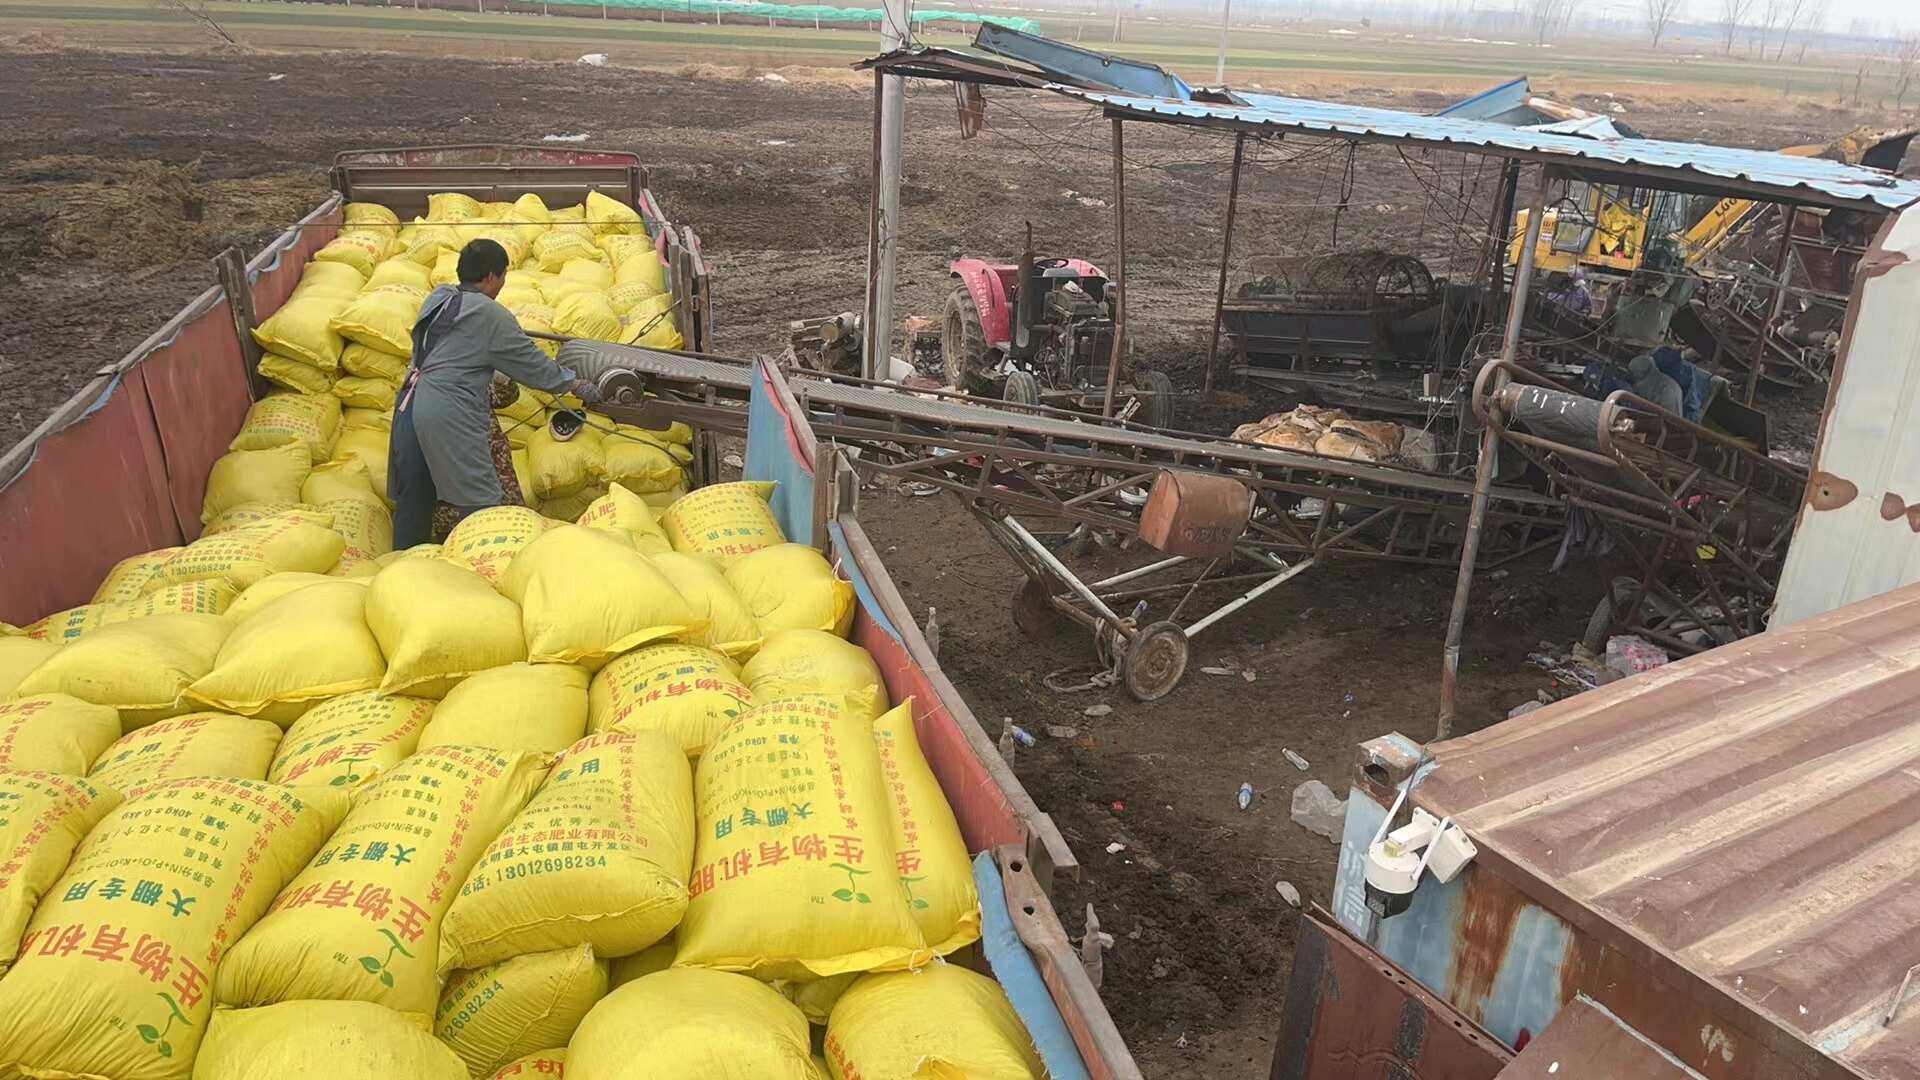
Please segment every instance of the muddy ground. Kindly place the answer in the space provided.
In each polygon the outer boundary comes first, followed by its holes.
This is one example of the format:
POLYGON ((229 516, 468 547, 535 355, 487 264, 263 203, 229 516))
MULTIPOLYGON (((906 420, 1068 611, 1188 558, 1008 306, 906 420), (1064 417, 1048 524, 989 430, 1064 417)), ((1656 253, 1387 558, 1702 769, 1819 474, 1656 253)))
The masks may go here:
MULTIPOLYGON (((0 99, 9 102, 8 154, 0 166, 0 446, 11 445, 100 366, 115 360, 212 279, 205 259, 228 243, 254 248, 326 195, 325 167, 338 149, 443 142, 538 142, 547 134, 587 132, 597 146, 637 149, 654 166, 652 185, 671 215, 699 231, 714 269, 718 347, 738 355, 779 348, 789 319, 858 308, 863 288, 871 102, 863 82, 788 68, 785 83, 690 70, 678 73, 361 54, 35 52, 0 48, 0 99)), ((1119 942, 1107 960, 1105 999, 1149 1076, 1264 1076, 1291 955, 1295 915, 1274 890, 1281 879, 1323 902, 1331 884, 1334 846, 1290 824, 1287 800, 1303 775, 1281 757, 1290 748, 1340 791, 1357 742, 1391 730, 1430 734, 1451 572, 1348 564, 1319 567, 1198 640, 1187 682, 1161 702, 1141 707, 1110 691, 1052 692, 1044 677, 1093 663, 1083 634, 1031 641, 1014 631, 1007 607, 1018 573, 953 502, 868 490, 862 514, 915 608, 938 608, 943 662, 984 722, 1078 728, 1018 754, 1016 770, 1083 859, 1085 878, 1060 888, 1061 916, 1076 933, 1091 902, 1119 942), (1242 781, 1259 794, 1248 812, 1234 805, 1242 781), (1202 664, 1253 674, 1205 675, 1202 664)), ((935 314, 946 289, 945 262, 962 252, 1013 257, 1029 223, 1041 252, 1112 260, 1110 130, 1093 111, 1026 94, 994 95, 981 137, 959 139, 950 94, 937 88, 910 98, 902 276, 905 313, 935 314)), ((1267 258, 1369 243, 1422 253, 1438 272, 1463 273, 1485 224, 1492 172, 1454 154, 1400 160, 1391 152, 1288 144, 1261 154, 1246 182, 1236 274, 1267 258)), ((1128 223, 1138 363, 1169 369, 1185 391, 1199 384, 1232 144, 1215 137, 1132 126, 1127 130, 1128 223)), ((1460 709, 1469 729, 1494 721, 1545 682, 1524 660, 1541 639, 1566 643, 1585 623, 1606 567, 1551 574, 1529 563, 1477 590, 1460 709)), ((1679 98, 1631 103, 1633 120, 1651 133, 1769 147, 1814 140, 1851 125, 1832 110, 1679 98)), ((1261 414, 1274 400, 1233 387, 1209 400, 1182 399, 1183 424, 1218 431, 1261 414)), ((1345 88, 1370 103, 1432 106, 1378 89, 1345 88)))

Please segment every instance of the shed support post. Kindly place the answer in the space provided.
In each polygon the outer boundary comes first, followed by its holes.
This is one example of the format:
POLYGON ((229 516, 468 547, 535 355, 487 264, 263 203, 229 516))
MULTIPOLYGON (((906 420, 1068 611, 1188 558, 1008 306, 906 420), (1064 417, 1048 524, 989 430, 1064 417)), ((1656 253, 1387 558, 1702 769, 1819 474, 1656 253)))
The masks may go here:
POLYGON ((874 73, 872 141, 870 161, 869 238, 867 257, 867 285, 864 312, 864 329, 862 377, 871 377, 870 373, 876 369, 875 355, 880 255, 880 232, 881 176, 884 76, 877 68, 874 73))
POLYGON ((1127 281, 1125 194, 1122 118, 1115 116, 1111 119, 1115 190, 1116 272, 1114 282, 1119 292, 1114 307, 1114 334, 1112 342, 1102 412, 1103 419, 1113 416, 1115 389, 1121 368, 1127 330, 1127 309, 1129 302, 1129 289, 1127 281))
MULTIPOLYGON (((1456 710, 1456 696, 1461 643, 1480 543, 1485 522, 1498 442, 1496 429, 1490 424, 1483 426, 1474 479, 1474 485, 1444 648, 1440 706, 1434 739, 1441 740, 1450 736, 1456 710)), ((1543 168, 1533 193, 1519 262, 1516 268, 1500 359, 1509 365, 1515 360, 1525 315, 1550 180, 1554 179, 1554 169, 1543 168)), ((1504 372, 1496 371, 1492 393, 1496 395, 1506 380, 1504 372)))
POLYGON ((1223 237, 1223 249, 1207 361, 1204 372, 1203 391, 1212 393, 1215 367, 1220 336, 1233 233, 1237 208, 1237 199, 1244 154, 1245 134, 1240 132, 1236 137, 1223 237))
POLYGON ((1759 327, 1751 359, 1751 364, 1744 392, 1744 403, 1751 406, 1755 399, 1771 337, 1783 312, 1789 289, 1794 251, 1792 245, 1793 225, 1797 210, 1792 206, 1783 204, 1779 208, 1782 224, 1782 234, 1776 257, 1777 272, 1769 316, 1759 327))
POLYGON ((258 365, 264 352, 253 336, 252 330, 259 325, 243 256, 238 247, 228 247, 216 255, 213 262, 218 282, 226 296, 231 317, 240 348, 252 399, 258 400, 266 396, 270 389, 265 377, 259 374, 258 365))

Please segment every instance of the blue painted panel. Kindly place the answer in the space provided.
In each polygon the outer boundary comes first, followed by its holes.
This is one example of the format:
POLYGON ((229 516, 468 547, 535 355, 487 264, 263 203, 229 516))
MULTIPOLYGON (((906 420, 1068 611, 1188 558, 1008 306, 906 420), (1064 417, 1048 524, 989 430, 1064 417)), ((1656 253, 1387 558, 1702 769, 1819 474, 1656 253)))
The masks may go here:
POLYGON ((813 527, 814 480, 810 462, 802 462, 795 455, 786 419, 766 384, 761 366, 754 364, 748 418, 748 440, 742 478, 749 480, 774 481, 777 485, 771 500, 773 513, 789 539, 801 543, 810 543, 813 527))
POLYGON ((974 858, 974 871, 983 914, 981 946, 998 980, 1038 1049, 1051 1080, 1090 1080, 1090 1075, 1036 965, 1014 927, 1007 907, 1003 882, 989 851, 981 853, 974 858))
POLYGON ((829 533, 834 549, 832 554, 835 564, 854 586, 860 605, 874 622, 896 641, 903 641, 901 634, 884 611, 864 574, 847 552, 844 534, 839 525, 829 523, 829 533))

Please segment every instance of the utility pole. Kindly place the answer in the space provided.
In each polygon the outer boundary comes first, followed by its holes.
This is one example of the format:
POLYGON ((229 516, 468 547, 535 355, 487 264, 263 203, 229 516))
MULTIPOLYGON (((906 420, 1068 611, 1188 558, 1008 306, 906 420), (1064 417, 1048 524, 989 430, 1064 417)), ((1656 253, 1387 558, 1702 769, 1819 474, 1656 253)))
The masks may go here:
POLYGON ((1216 66, 1216 85, 1225 86, 1225 66, 1229 35, 1229 28, 1231 0, 1222 0, 1223 6, 1219 45, 1216 66))
MULTIPOLYGON (((869 249, 875 264, 869 267, 870 294, 867 306, 872 318, 866 329, 863 377, 880 380, 889 375, 899 216, 904 117, 904 81, 900 76, 882 75, 879 80, 879 133, 877 149, 877 213, 874 223, 875 238, 869 249)), ((883 52, 890 53, 906 46, 912 0, 884 0, 881 34, 883 52)))

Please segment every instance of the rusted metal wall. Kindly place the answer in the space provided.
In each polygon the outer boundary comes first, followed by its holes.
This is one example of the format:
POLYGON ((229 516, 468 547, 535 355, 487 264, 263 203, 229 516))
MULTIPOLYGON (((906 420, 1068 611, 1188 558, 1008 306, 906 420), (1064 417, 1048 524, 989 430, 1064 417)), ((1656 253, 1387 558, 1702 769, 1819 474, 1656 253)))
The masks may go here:
POLYGON ((1811 479, 1782 574, 1772 626, 1781 627, 1920 579, 1920 426, 1913 422, 1920 413, 1920 208, 1892 217, 1857 269, 1844 337, 1831 379, 1827 408, 1813 454, 1811 479))

